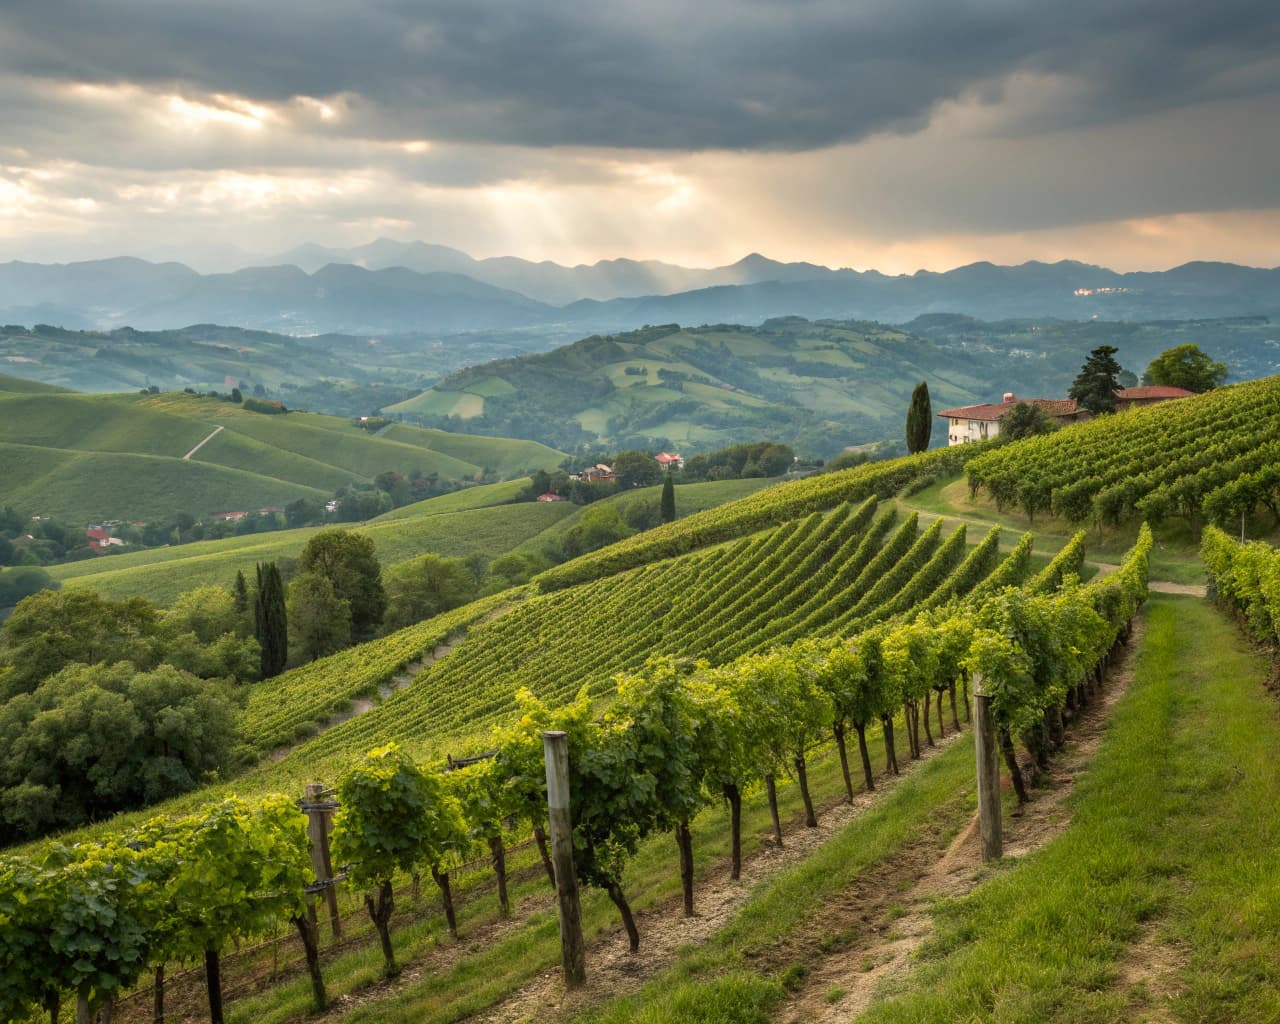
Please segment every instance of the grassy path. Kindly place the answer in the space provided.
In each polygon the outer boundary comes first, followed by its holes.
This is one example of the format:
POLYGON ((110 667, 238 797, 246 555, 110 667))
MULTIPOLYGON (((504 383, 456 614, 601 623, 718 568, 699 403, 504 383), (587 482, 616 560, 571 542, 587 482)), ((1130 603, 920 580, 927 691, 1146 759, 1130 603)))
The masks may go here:
POLYGON ((1263 688, 1266 660, 1248 649, 1231 622, 1202 601, 1156 596, 1148 605, 1146 639, 1136 661, 1132 689, 1118 707, 1107 739, 1072 800, 1073 825, 1058 839, 966 897, 937 907, 934 939, 923 948, 914 973, 861 1019, 874 1023, 982 1020, 1007 1022, 1163 1021, 1259 1024, 1280 1020, 1280 779, 1275 759, 1280 746, 1280 715, 1263 688))

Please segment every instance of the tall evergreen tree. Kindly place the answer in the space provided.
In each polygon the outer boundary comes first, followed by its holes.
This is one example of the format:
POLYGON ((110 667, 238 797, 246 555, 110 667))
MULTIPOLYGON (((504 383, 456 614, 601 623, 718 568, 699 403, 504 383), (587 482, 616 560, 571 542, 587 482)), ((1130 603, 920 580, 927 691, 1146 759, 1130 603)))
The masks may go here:
POLYGON ((1114 412, 1116 408, 1116 398, 1115 393, 1119 386, 1118 377, 1123 369, 1115 358, 1118 348, 1108 345, 1103 345, 1092 350, 1068 392, 1083 408, 1095 415, 1114 412))
POLYGON ((257 565, 257 589, 254 606, 255 620, 255 634, 261 649, 261 674, 263 679, 274 677, 284 670, 288 657, 288 627, 284 585, 277 565, 273 562, 257 565))
POLYGON ((674 481, 669 470, 663 485, 660 503, 660 518, 663 523, 673 522, 676 518, 676 511, 674 487, 674 481))
POLYGON ((233 589, 234 605, 237 614, 243 615, 248 609, 248 595, 247 584, 242 570, 237 570, 233 589))
POLYGON ((914 454, 927 449, 931 438, 932 426, 932 416, 930 396, 926 382, 922 382, 913 389, 906 424, 906 437, 908 452, 914 454))

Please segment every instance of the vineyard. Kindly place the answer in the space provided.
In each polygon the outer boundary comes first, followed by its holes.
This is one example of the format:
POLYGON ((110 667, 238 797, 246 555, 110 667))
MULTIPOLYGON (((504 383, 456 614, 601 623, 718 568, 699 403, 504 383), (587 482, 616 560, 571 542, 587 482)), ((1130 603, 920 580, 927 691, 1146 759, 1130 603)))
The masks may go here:
MULTIPOLYGON (((575 869, 582 884, 600 887, 617 907, 634 951, 641 939, 622 886, 624 866, 646 836, 673 831, 678 838, 686 913, 694 912, 689 822, 707 803, 724 798, 734 807, 763 783, 781 842, 775 779, 789 771, 800 787, 807 825, 817 823, 805 766, 816 745, 835 739, 850 799, 854 793, 844 741, 846 727, 856 734, 866 789, 875 785, 867 742, 869 727, 882 726, 887 768, 899 771, 892 721, 900 715, 911 758, 933 743, 930 704, 936 699, 936 727, 945 733, 944 695, 950 694, 952 725, 958 727, 956 687, 978 678, 992 703, 1006 756, 1017 739, 1040 761, 1061 740, 1062 718, 1088 699, 1101 667, 1145 595, 1150 535, 1145 529, 1122 567, 1100 581, 1080 587, 1069 572, 1082 553, 1074 542, 1023 592, 1004 587, 969 612, 951 605, 892 622, 858 613, 863 598, 851 596, 827 625, 854 640, 807 638, 718 665, 651 657, 639 672, 616 678, 617 697, 600 718, 586 689, 567 703, 556 690, 544 701, 524 691, 518 721, 493 731, 494 757, 448 776, 424 770, 395 746, 377 749, 342 774, 334 836, 335 854, 364 888, 389 975, 398 970, 390 930, 394 878, 427 867, 440 890, 450 931, 457 932, 449 869, 487 841, 506 908, 502 821, 516 816, 539 836, 546 795, 541 769, 541 732, 560 728, 569 738, 575 869)), ((40 856, 0 861, 0 911, 9 925, 0 952, 0 1009, 7 1018, 41 1006, 55 1019, 64 992, 73 993, 85 1011, 110 1004, 150 966, 203 955, 212 1020, 222 1021, 219 952, 282 917, 294 922, 303 944, 317 1007, 326 1005, 316 926, 306 912, 307 836, 301 816, 281 797, 247 804, 233 799, 177 822, 160 819, 85 847, 48 846, 40 856), (46 940, 54 918, 67 920, 70 939, 46 940)), ((773 567, 745 575, 722 638, 736 645, 740 630, 757 622, 757 601, 779 599, 836 550, 875 547, 854 580, 887 551, 884 580, 909 558, 912 571, 898 574, 906 584, 928 570, 933 586, 964 565, 967 582, 982 579, 960 544, 908 522, 894 530, 869 499, 723 548, 639 572, 619 586, 631 600, 661 588, 660 568, 687 583, 743 560, 773 567)), ((569 594, 532 599, 489 626, 508 623, 526 607, 557 607, 569 594)), ((820 599, 822 582, 790 604, 796 612, 820 599)), ((735 876, 740 862, 739 813, 732 820, 735 876)), ((1018 765, 1010 762, 1016 789, 1022 794, 1018 765)))
POLYGON ((1108 416, 981 454, 965 465, 971 493, 986 492, 999 509, 1016 508, 1032 518, 1045 512, 1072 522, 1115 526, 1137 519, 1156 525, 1175 516, 1196 525, 1204 521, 1226 526, 1263 504, 1276 515, 1280 491, 1280 378, 1270 378, 1219 389, 1198 397, 1108 416))
MULTIPOLYGON (((302 803, 307 814, 333 814, 333 870, 363 898, 368 921, 360 943, 388 978, 422 945, 397 929, 410 879, 416 905, 420 878, 438 899, 443 931, 456 937, 475 901, 493 902, 485 920, 504 920, 514 907, 509 894, 549 873, 542 732, 567 734, 575 876, 614 907, 634 951, 645 927, 630 904, 634 859, 661 864, 667 849, 687 915, 696 912, 693 822, 721 829, 732 878, 743 868, 743 818, 768 821, 773 844, 784 842, 779 790, 796 793, 798 819, 815 826, 824 808, 811 791, 812 764, 833 765, 846 801, 893 776, 980 709, 1018 807, 1098 690, 1146 596, 1153 535, 1144 522, 1130 550, 1085 584, 1086 532, 1076 532, 1042 568, 1033 569, 1031 533, 1001 552, 999 525, 972 539, 973 523, 921 519, 900 497, 967 470, 970 486, 1003 507, 1109 526, 1176 515, 1221 522, 1279 503, 1272 436, 1280 425, 1280 389, 1265 381, 1092 422, 1020 444, 937 452, 778 485, 550 569, 530 585, 490 597, 251 687, 240 715, 246 758, 262 762, 243 776, 171 802, 158 819, 129 814, 86 831, 92 842, 46 844, 0 858, 0 1018, 42 1015, 53 1022, 71 1000, 80 1015, 112 1010, 122 994, 149 984, 162 997, 165 966, 202 962, 211 1020, 223 1020, 219 959, 224 951, 291 928, 312 1007, 324 1008, 338 947, 322 954, 313 905, 332 885, 308 852, 307 817, 292 806, 304 783, 322 779, 334 787, 302 803), (458 884, 460 866, 491 865, 493 885, 458 884), (512 843, 529 843, 518 877, 508 878, 512 843), (203 884, 209 911, 193 910, 203 884)), ((1280 648, 1280 558, 1268 544, 1242 544, 1206 525, 1200 550, 1215 594, 1272 653, 1280 648)), ((488 949, 475 941, 458 957, 487 963, 488 949)), ((343 990, 372 982, 366 955, 363 981, 344 974, 343 990)), ((555 927, 535 914, 527 928, 555 927)))
POLYGON ((241 717, 241 737, 258 756, 298 740, 335 715, 344 711, 355 698, 376 696, 399 673, 459 633, 518 597, 514 592, 505 592, 442 614, 402 630, 383 639, 350 648, 291 670, 252 688, 241 717))
POLYGON ((1235 541, 1220 530, 1210 527, 1204 531, 1201 550, 1203 560, 1209 574, 1214 595, 1229 606, 1238 616, 1249 635, 1269 650, 1274 659, 1280 659, 1280 551, 1268 544, 1256 542, 1246 544, 1235 541))
MULTIPOLYGON (((653 564, 603 580, 527 598, 496 619, 474 626, 448 657, 426 668, 409 688, 395 694, 366 714, 332 729, 288 755, 278 767, 287 772, 294 763, 338 762, 392 736, 411 748, 443 757, 450 741, 480 734, 487 726, 515 713, 514 693, 522 687, 553 706, 569 701, 585 685, 595 699, 612 693, 615 674, 637 669, 655 655, 719 664, 801 638, 848 635, 909 610, 919 611, 968 592, 992 576, 996 584, 1020 583, 1029 563, 1029 537, 1001 562, 995 531, 967 550, 963 525, 944 538, 940 521, 922 532, 914 514, 898 525, 892 507, 877 512, 873 498, 860 504, 809 516, 720 547, 653 564)), ((317 694, 329 685, 319 680, 317 694)))

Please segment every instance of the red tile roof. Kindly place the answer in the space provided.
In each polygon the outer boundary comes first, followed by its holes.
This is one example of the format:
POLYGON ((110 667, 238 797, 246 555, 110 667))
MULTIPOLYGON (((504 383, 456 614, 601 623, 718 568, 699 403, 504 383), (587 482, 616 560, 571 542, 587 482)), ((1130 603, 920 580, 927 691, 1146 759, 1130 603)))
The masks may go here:
POLYGON ((1194 392, 1181 388, 1169 386, 1140 386, 1136 387, 1116 390, 1116 398, 1122 401, 1164 399, 1174 399, 1194 396, 1194 392))
POLYGON ((1020 402, 1038 406, 1052 416, 1074 416, 1078 411, 1077 402, 1073 399, 1016 398, 997 403, 988 403, 951 409, 940 412, 938 416, 945 418, 997 421, 1020 402))

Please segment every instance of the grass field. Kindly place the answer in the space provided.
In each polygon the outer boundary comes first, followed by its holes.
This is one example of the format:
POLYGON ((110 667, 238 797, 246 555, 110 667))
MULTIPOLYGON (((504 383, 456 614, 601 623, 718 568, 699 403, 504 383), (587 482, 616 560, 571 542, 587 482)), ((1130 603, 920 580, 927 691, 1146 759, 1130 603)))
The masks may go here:
MULTIPOLYGON (((67 586, 91 588, 109 597, 142 596, 165 605, 183 592, 207 584, 230 586, 238 569, 251 576, 255 563, 299 555, 306 542, 321 526, 150 550, 108 559, 51 567, 51 572, 67 586)), ((426 552, 463 558, 475 554, 493 558, 542 533, 572 513, 574 506, 563 504, 523 503, 399 519, 379 520, 366 525, 341 524, 367 533, 374 541, 377 556, 384 567, 426 552)))
POLYGON ((65 393, 66 389, 53 385, 31 380, 0 374, 0 392, 19 394, 44 394, 65 393))
POLYGON ((75 525, 103 519, 161 519, 182 510, 197 515, 280 506, 301 497, 328 497, 351 482, 369 483, 382 471, 431 475, 450 481, 470 482, 488 473, 515 477, 539 468, 555 468, 564 456, 536 442, 460 435, 399 425, 376 437, 347 419, 311 414, 261 415, 233 403, 183 393, 88 395, 66 392, 19 392, 0 385, 0 476, 6 483, 4 499, 25 514, 48 514, 75 525))

